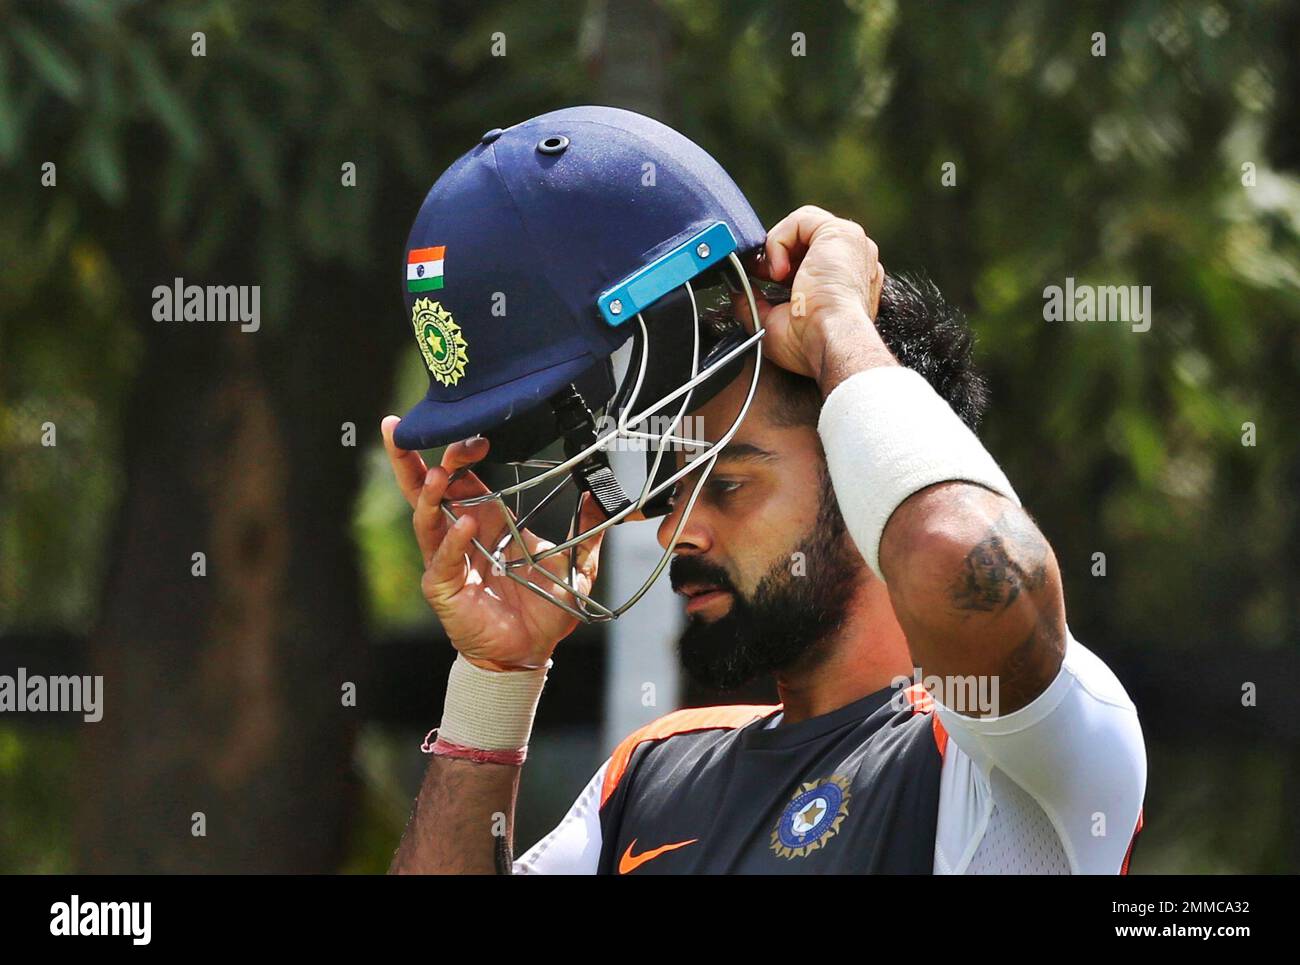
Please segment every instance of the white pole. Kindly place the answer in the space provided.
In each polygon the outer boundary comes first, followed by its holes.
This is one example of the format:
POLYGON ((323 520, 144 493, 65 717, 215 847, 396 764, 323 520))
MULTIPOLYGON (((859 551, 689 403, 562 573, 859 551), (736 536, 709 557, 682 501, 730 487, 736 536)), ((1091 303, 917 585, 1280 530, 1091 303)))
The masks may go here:
MULTIPOLYGON (((666 571, 643 597, 618 619, 607 624, 607 662, 601 749, 607 753, 635 729, 677 708, 680 697, 680 673, 676 644, 682 623, 682 602, 672 591, 666 571)), ((658 562, 663 552, 655 536, 658 520, 625 523, 611 528, 602 549, 601 580, 609 579, 609 600, 628 599, 658 562)), ((620 456, 645 460, 642 453, 610 453, 612 464, 620 456)))
MULTIPOLYGON (((679 665, 675 645, 683 617, 681 600, 672 593, 666 571, 636 604, 607 627, 607 665, 602 744, 606 753, 636 728, 677 708, 680 696, 679 665)), ((665 18, 658 4, 649 0, 598 0, 588 7, 585 33, 588 52, 601 69, 599 84, 602 102, 639 111, 666 121, 665 68, 667 37, 665 18)), ((657 520, 625 523, 609 529, 602 553, 600 582, 608 581, 610 591, 606 599, 618 602, 630 598, 658 562, 663 552, 656 539, 657 520)), ((620 479, 645 478, 645 453, 610 452, 611 463, 620 479), (621 460, 639 460, 639 469, 621 460)))

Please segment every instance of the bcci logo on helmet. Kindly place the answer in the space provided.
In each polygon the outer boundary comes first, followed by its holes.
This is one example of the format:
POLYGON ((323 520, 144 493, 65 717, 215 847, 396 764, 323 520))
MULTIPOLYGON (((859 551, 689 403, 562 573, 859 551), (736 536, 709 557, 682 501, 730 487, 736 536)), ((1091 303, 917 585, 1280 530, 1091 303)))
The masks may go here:
POLYGON ((438 382, 446 386, 455 385, 464 375, 467 362, 467 342, 451 314, 438 303, 425 298, 416 300, 412 310, 412 319, 418 345, 428 368, 438 382))

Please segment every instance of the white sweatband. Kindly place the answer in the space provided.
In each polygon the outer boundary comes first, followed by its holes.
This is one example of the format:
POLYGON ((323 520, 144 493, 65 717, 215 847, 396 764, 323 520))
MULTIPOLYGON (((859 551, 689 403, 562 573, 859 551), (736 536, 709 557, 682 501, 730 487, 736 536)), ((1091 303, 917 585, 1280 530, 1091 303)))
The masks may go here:
POLYGON ((459 653, 449 673, 442 720, 437 732, 440 740, 464 747, 493 751, 512 751, 527 748, 536 710, 551 661, 536 670, 494 672, 475 666, 459 653))
POLYGON ((979 484, 1021 505, 1005 474, 979 440, 917 371, 901 366, 875 367, 855 374, 836 386, 822 405, 818 427, 833 488, 848 531, 872 571, 883 581, 879 560, 880 541, 890 516, 907 498, 928 486, 948 481, 962 481, 979 484))

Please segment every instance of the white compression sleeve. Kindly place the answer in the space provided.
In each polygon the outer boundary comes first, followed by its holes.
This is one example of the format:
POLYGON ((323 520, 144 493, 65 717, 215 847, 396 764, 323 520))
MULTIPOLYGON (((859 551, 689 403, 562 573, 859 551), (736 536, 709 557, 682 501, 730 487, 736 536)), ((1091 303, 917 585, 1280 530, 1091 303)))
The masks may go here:
POLYGON ((884 581, 879 562, 879 544, 888 520, 898 506, 913 494, 929 486, 946 481, 964 481, 979 484, 1021 505, 1005 474, 977 438, 918 372, 899 366, 887 366, 856 373, 836 387, 824 401, 818 425, 834 490, 847 528, 872 571, 884 581))

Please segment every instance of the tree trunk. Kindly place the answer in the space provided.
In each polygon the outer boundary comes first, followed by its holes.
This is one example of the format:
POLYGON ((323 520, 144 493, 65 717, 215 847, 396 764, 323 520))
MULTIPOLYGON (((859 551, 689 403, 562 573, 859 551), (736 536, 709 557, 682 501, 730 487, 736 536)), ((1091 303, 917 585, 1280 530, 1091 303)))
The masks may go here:
MULTIPOLYGON (((263 320, 261 331, 244 333, 234 322, 155 322, 149 319, 151 285, 171 283, 172 273, 137 279, 128 302, 149 327, 146 353, 126 419, 125 486, 98 625, 91 638, 92 672, 104 675, 104 720, 86 729, 78 836, 79 870, 90 872, 331 872, 342 860, 357 789, 350 764, 358 709, 343 705, 342 687, 354 681, 365 700, 363 612, 349 522, 359 479, 357 450, 342 445, 342 422, 354 422, 362 444, 374 431, 389 388, 401 326, 372 322, 392 300, 392 272, 372 271, 362 287, 333 270, 319 272, 290 299, 292 318, 263 320), (194 575, 196 552, 206 556, 206 575, 194 575)), ((251 265, 223 265, 221 283, 256 281, 251 265)), ((126 278, 148 260, 137 249, 122 259, 126 278)))

